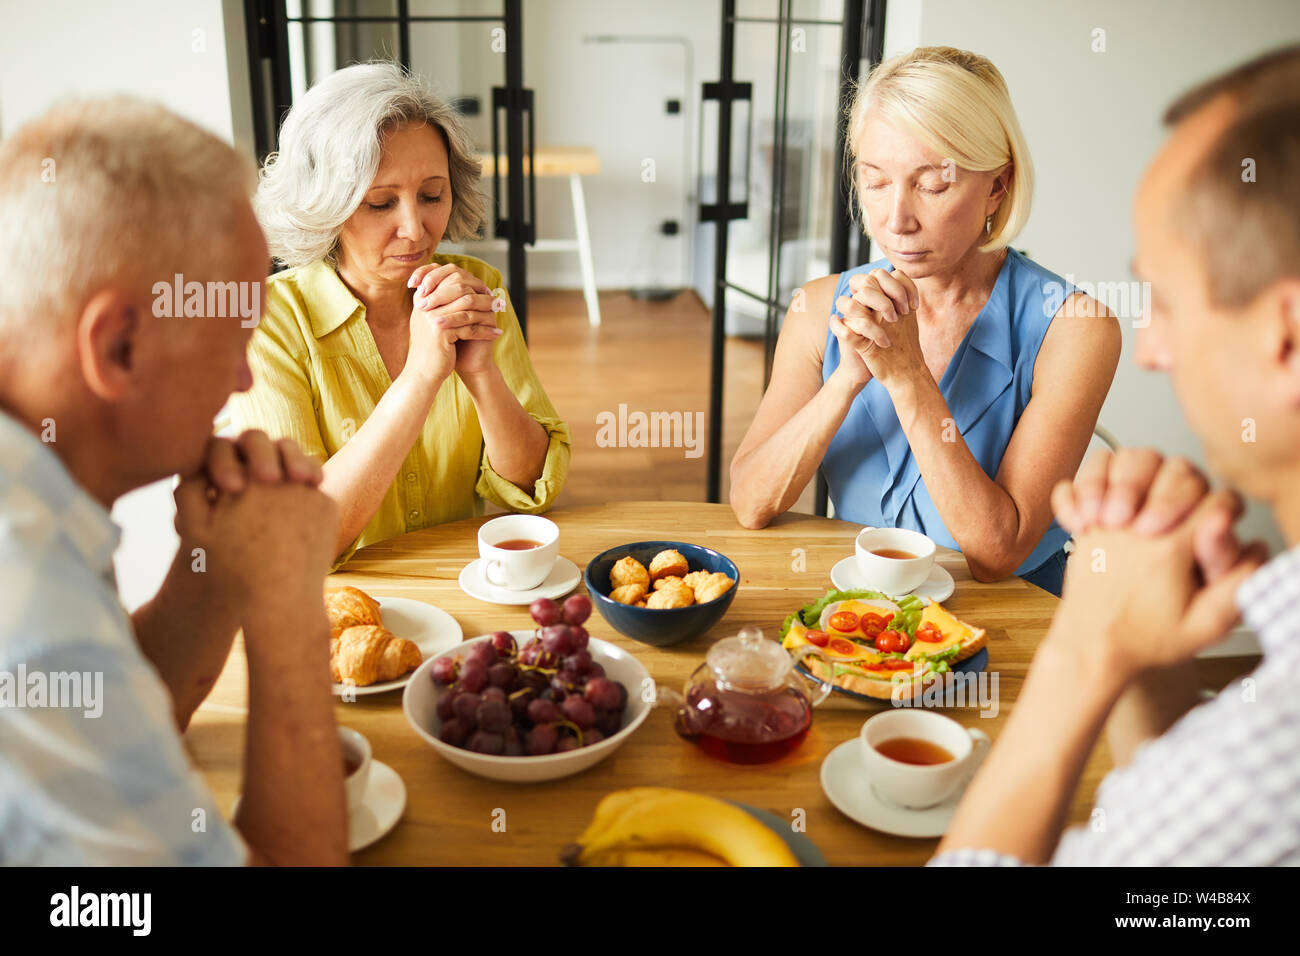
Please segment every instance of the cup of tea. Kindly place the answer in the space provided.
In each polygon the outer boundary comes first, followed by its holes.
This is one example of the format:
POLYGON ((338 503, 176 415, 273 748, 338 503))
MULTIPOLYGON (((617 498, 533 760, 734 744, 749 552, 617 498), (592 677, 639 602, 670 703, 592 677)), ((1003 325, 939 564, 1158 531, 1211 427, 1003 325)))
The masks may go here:
POLYGON ((559 555, 558 542, 559 529, 553 522, 543 517, 531 515, 506 515, 487 522, 479 528, 478 543, 484 577, 492 585, 510 590, 530 590, 540 585, 550 573, 559 555))
POLYGON ((864 528, 858 535, 855 542, 855 556, 858 569, 867 587, 890 594, 901 595, 911 591, 923 583, 933 567, 936 553, 936 544, 925 535, 912 530, 895 528, 864 528))
POLYGON ((882 798, 909 809, 921 809, 944 803, 965 787, 987 754, 991 741, 981 730, 967 728, 945 715, 923 710, 899 709, 877 714, 865 722, 860 731, 861 754, 869 776, 869 783, 882 798))
POLYGON ((352 813, 361 805, 367 788, 372 754, 371 748, 367 738, 358 732, 349 728, 338 727, 343 756, 344 779, 348 814, 352 813))

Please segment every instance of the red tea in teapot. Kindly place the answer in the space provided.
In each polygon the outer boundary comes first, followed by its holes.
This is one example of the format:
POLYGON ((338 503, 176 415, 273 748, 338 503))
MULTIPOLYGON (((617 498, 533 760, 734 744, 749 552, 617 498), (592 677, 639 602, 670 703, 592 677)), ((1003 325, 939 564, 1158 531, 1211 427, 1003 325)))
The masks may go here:
POLYGON ((679 735, 695 743, 713 757, 737 764, 759 764, 777 760, 796 749, 805 739, 812 723, 812 709, 804 700, 785 691, 757 694, 722 690, 713 687, 711 701, 702 693, 688 696, 691 708, 678 714, 675 726, 679 735), (702 716, 711 710, 717 712, 718 719, 708 720, 702 716))

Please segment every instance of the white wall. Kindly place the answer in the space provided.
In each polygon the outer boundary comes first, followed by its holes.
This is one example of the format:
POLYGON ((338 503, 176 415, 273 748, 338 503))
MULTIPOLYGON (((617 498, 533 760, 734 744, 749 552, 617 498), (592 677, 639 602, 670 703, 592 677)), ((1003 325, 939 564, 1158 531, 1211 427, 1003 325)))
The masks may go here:
MULTIPOLYGON (((988 56, 1005 76, 1033 157, 1037 180, 1032 217, 1015 245, 1061 275, 1096 284, 1129 282, 1133 249, 1129 204, 1142 171, 1164 137, 1159 116, 1177 94, 1199 81, 1266 50, 1300 39, 1300 5, 1293 0, 1189 0, 1135 3, 1130 0, 1091 0, 1087 3, 1046 3, 1030 0, 888 0, 887 55, 921 45, 952 45, 988 56), (1095 29, 1105 30, 1105 52, 1092 52, 1095 29)), ((1125 444, 1147 445, 1203 462, 1199 445, 1180 410, 1166 376, 1140 371, 1131 360, 1136 330, 1124 321, 1124 356, 1100 420, 1125 444)), ((1244 527, 1279 548, 1283 541, 1265 510, 1252 505, 1244 527)))
MULTIPOLYGON (((154 99, 253 154, 242 8, 240 0, 112 0, 56 0, 40 4, 22 0, 0 0, 0 135, 7 135, 64 97, 122 92, 154 99)), ((115 562, 120 591, 127 608, 133 608, 154 594, 177 548, 169 480, 145 487, 120 499, 112 514, 125 531, 115 562)))

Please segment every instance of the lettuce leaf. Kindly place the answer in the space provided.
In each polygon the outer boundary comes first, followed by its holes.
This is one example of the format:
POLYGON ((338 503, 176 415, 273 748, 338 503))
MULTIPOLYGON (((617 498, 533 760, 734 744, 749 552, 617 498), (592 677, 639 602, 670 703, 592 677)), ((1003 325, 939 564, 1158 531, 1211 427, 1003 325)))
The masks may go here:
POLYGON ((887 600, 896 604, 900 609, 889 626, 914 638, 925 603, 920 597, 910 595, 899 598, 874 590, 850 590, 846 591, 828 590, 825 596, 805 606, 783 622, 778 639, 783 640, 797 617, 805 627, 816 628, 826 607, 833 603, 850 599, 869 600, 887 600))

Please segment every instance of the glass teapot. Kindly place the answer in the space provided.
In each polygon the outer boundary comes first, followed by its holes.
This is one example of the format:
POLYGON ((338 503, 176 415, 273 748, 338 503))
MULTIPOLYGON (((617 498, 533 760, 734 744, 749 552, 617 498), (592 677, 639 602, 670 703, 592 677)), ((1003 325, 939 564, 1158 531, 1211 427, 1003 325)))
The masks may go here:
POLYGON ((830 665, 829 658, 817 647, 808 645, 791 652, 775 641, 766 639, 757 627, 745 627, 735 636, 720 640, 709 649, 705 662, 688 678, 684 697, 672 696, 678 702, 674 729, 685 739, 695 742, 710 755, 735 763, 750 764, 773 762, 798 747, 810 728, 813 708, 826 699, 833 685, 800 676, 794 664, 813 653, 830 665))

